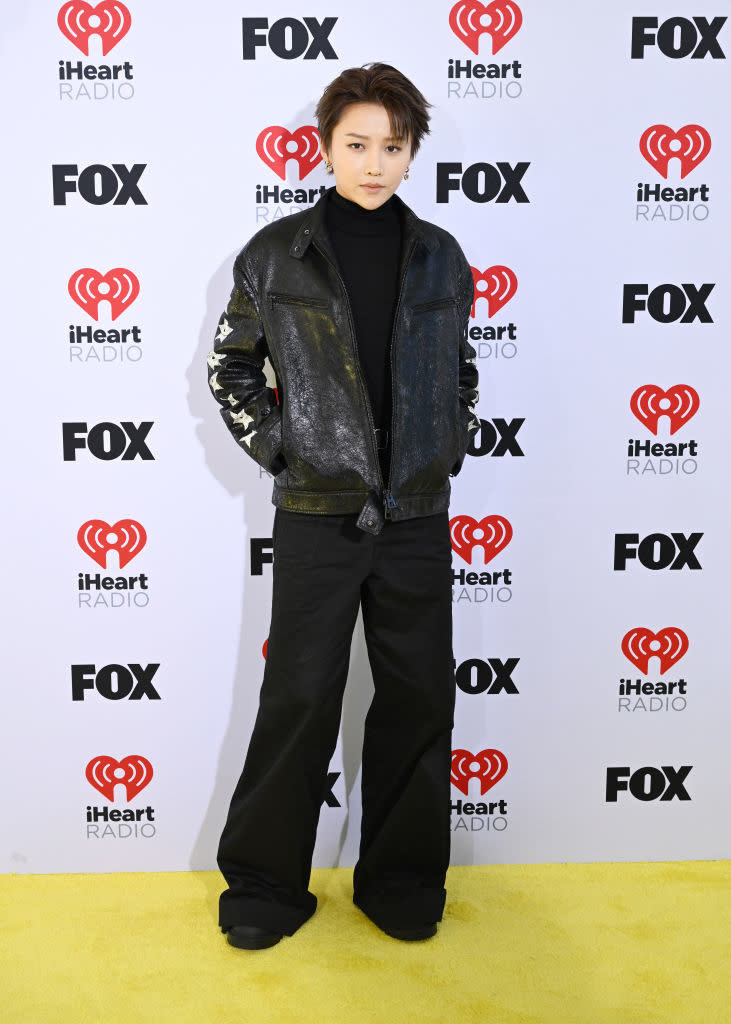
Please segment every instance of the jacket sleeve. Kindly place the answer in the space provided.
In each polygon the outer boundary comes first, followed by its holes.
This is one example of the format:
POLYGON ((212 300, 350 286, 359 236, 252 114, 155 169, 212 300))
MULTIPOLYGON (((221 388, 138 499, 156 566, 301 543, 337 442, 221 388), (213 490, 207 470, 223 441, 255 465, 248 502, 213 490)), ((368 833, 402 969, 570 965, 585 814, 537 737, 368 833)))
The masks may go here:
POLYGON ((287 466, 281 452, 281 410, 273 390, 267 386, 263 366, 268 350, 256 293, 247 270, 244 249, 234 263, 234 284, 228 304, 218 323, 213 349, 208 356, 208 383, 214 398, 220 403, 223 420, 237 442, 260 466, 275 475, 287 466))
POLYGON ((472 437, 476 431, 480 429, 480 421, 474 408, 479 396, 478 385, 478 372, 475 360, 477 353, 468 341, 468 331, 470 315, 474 299, 474 282, 471 267, 461 252, 458 285, 458 311, 460 331, 459 352, 459 407, 461 442, 459 457, 450 472, 450 476, 457 476, 461 469, 472 437))

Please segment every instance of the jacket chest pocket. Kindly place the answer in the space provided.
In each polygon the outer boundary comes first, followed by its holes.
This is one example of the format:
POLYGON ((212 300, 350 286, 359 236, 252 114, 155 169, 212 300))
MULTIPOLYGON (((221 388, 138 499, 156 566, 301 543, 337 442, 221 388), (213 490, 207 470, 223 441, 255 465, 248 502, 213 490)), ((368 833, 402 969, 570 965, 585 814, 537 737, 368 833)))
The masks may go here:
POLYGON ((325 299, 304 296, 300 296, 283 293, 269 293, 269 299, 272 309, 275 309, 277 305, 298 307, 314 309, 327 309, 329 304, 325 299))
POLYGON ((458 345, 457 301, 452 297, 443 297, 414 304, 410 309, 408 321, 410 329, 408 333, 409 341, 407 348, 421 354, 428 350, 431 358, 435 358, 443 365, 433 367, 435 373, 448 373, 456 356, 458 345))
POLYGON ((420 303, 413 306, 411 310, 412 314, 415 315, 426 312, 452 308, 456 308, 456 303, 454 298, 448 297, 420 303))

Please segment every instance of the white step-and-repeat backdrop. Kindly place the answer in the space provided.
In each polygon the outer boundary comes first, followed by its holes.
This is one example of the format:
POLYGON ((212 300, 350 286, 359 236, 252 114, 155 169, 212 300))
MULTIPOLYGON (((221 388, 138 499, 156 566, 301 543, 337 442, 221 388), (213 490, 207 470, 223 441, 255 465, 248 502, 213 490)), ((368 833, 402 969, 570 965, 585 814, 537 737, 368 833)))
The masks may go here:
MULTIPOLYGON (((452 809, 453 863, 717 858, 729 855, 729 691, 727 677, 729 547, 728 311, 730 5, 724 0, 579 5, 569 0, 451 0, 369 7, 320 1, 221 2, 193 9, 172 1, 33 2, 6 13, 2 47, 4 155, 0 169, 6 216, 4 500, 6 676, 0 722, 3 838, 0 871, 45 872, 209 868, 255 717, 272 599, 271 480, 229 438, 206 386, 206 356, 230 289, 233 257, 257 228, 310 205, 333 180, 307 158, 302 140, 324 86, 345 68, 379 59, 401 68, 434 104, 432 130, 399 193, 417 213, 455 233, 474 269, 477 295, 469 334, 479 355, 481 430, 453 488, 455 661, 458 686, 452 809), (268 133, 286 160, 260 144, 268 133)), ((360 621, 355 635, 342 732, 322 811, 315 865, 351 865, 358 849, 361 727, 372 688, 360 621)))

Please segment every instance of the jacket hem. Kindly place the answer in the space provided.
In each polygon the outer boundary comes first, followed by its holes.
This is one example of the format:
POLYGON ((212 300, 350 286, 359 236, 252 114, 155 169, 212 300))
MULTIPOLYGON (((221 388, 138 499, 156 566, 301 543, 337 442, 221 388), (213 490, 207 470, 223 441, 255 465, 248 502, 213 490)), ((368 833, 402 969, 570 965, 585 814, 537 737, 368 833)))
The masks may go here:
POLYGON ((275 484, 272 496, 272 502, 275 506, 286 510, 311 514, 332 515, 342 514, 359 513, 368 497, 368 491, 334 491, 330 492, 293 490, 285 488, 275 484))
MULTIPOLYGON (((334 491, 330 492, 290 490, 275 483, 272 495, 272 504, 277 508, 309 514, 334 515, 359 514, 369 496, 369 491, 334 491)), ((392 510, 389 517, 391 521, 405 520, 435 514, 448 509, 450 500, 451 486, 448 480, 446 486, 440 491, 405 497, 396 496, 398 507, 392 510)))
POLYGON ((391 511, 390 518, 393 521, 405 520, 439 513, 449 508, 451 492, 451 487, 448 483, 445 490, 434 493, 397 498, 398 508, 391 511))

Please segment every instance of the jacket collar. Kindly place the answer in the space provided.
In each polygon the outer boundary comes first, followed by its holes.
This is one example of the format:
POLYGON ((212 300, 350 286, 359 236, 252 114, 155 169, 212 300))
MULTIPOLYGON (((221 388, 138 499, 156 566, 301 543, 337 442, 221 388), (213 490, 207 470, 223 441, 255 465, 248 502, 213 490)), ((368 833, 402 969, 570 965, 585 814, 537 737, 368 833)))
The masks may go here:
MULTIPOLYGON (((335 190, 334 186, 324 193, 315 205, 304 214, 301 225, 294 238, 289 252, 293 258, 302 259, 313 241, 318 241, 329 250, 329 241, 325 227, 326 206, 330 196, 335 190)), ((412 240, 422 243, 429 252, 434 252, 440 245, 431 225, 417 217, 396 193, 393 198, 404 225, 404 242, 407 246, 412 240)))

